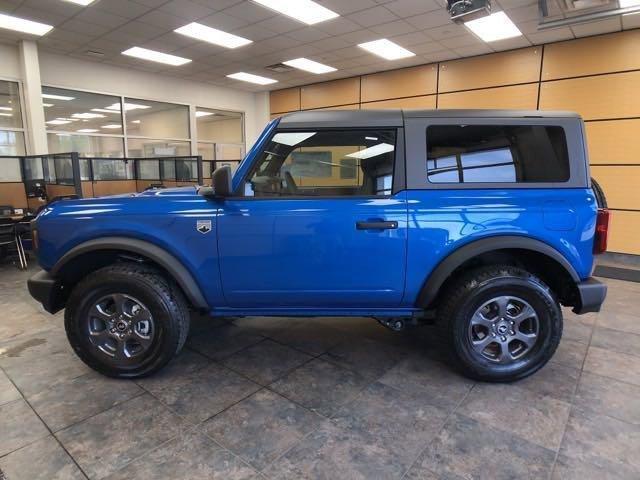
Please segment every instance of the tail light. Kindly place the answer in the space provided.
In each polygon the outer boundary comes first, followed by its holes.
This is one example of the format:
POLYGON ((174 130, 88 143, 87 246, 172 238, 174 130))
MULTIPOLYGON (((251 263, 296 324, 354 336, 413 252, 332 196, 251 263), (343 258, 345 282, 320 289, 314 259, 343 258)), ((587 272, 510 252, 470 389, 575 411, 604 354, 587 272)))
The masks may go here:
POLYGON ((594 243, 593 254, 603 254, 607 249, 607 245, 610 216, 610 211, 607 209, 598 209, 596 222, 594 243))

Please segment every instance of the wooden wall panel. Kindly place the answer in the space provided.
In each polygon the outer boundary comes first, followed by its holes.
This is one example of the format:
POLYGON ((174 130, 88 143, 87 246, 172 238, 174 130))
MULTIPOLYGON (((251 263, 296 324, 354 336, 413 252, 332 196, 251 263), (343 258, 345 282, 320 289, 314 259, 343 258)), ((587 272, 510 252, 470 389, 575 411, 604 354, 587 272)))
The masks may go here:
POLYGON ((634 254, 640 254, 640 212, 618 211, 613 211, 610 221, 610 228, 608 240, 608 251, 621 253, 634 254))
POLYGON ((271 113, 278 113, 298 110, 301 108, 300 103, 300 90, 299 86, 294 88, 284 89, 270 92, 270 109, 271 113))
POLYGON ((136 180, 110 180, 112 181, 101 180, 93 183, 95 197, 131 193, 136 193, 136 180))
POLYGON ((366 102, 405 97, 427 95, 437 93, 437 65, 431 64, 397 70, 389 71, 368 75, 362 76, 361 83, 361 101, 366 102))
POLYGON ((83 181, 81 182, 82 192, 83 198, 90 198, 94 197, 93 186, 92 182, 90 181, 83 181))
POLYGON ((443 94, 438 95, 438 107, 442 109, 523 109, 535 110, 537 105, 538 83, 533 84, 519 85, 443 94))
POLYGON ((528 48, 444 62, 440 64, 439 83, 439 92, 447 92, 522 83, 535 82, 539 81, 541 62, 541 46, 528 48))
POLYGON ((332 106, 321 108, 313 109, 316 110, 351 110, 356 109, 356 110, 360 108, 360 104, 356 103, 355 104, 351 104, 336 106, 332 106))
MULTIPOLYGON (((640 164, 640 119, 631 119, 629 120, 618 120, 591 122, 586 122, 586 132, 589 151, 590 164, 640 164)), ((640 199, 637 206, 640 210, 640 199)))
POLYGON ((545 110, 567 110, 579 112, 585 120, 640 117, 640 96, 637 91, 640 84, 640 71, 563 80, 543 82, 541 86, 540 99, 540 109, 545 110))
POLYGON ((349 78, 301 87, 301 109, 315 109, 348 104, 360 103, 360 77, 349 78))
POLYGON ((26 196, 24 184, 20 182, 10 183, 1 182, 0 185, 0 205, 9 205, 15 208, 28 208, 27 196, 26 196))
POLYGON ((598 166, 594 165, 591 169, 591 174, 598 182, 602 188, 605 194, 609 208, 618 209, 627 209, 640 210, 640 196, 637 194, 640 186, 640 166, 598 166))
POLYGON ((551 44, 545 46, 543 65, 543 80, 563 78, 629 70, 640 69, 640 29, 584 38, 570 41, 551 44))
POLYGON ((66 185, 46 184, 46 189, 47 195, 50 200, 57 196, 68 195, 72 195, 76 193, 75 186, 71 185, 66 185))
POLYGON ((409 109, 415 108, 434 109, 436 108, 436 95, 428 95, 426 96, 422 96, 406 98, 378 101, 374 102, 362 103, 360 106, 361 109, 392 109, 396 108, 409 109))

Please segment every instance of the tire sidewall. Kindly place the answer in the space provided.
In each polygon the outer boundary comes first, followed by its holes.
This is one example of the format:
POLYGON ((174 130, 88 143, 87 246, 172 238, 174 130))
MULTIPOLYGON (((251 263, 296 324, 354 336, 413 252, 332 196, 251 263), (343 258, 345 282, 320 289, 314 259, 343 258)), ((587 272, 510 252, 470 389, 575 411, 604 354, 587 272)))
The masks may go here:
POLYGON ((175 351, 175 345, 171 345, 172 336, 168 331, 171 327, 171 310, 162 299, 162 295, 154 289, 151 284, 144 283, 135 278, 124 275, 112 274, 110 279, 97 282, 93 278, 85 283, 79 285, 73 292, 68 302, 65 317, 65 327, 70 344, 83 361, 96 370, 106 375, 122 377, 138 377, 154 369, 160 363, 164 363, 168 351, 172 356, 175 351), (143 303, 150 310, 154 323, 155 335, 151 349, 145 353, 138 363, 125 367, 119 368, 105 361, 107 357, 97 350, 88 338, 87 325, 88 312, 101 297, 115 293, 119 293, 131 296, 143 303))
POLYGON ((487 280, 470 289, 451 319, 451 338, 455 353, 464 366, 478 378, 488 380, 515 380, 530 375, 546 364, 557 348, 562 332, 562 315, 557 302, 548 289, 534 280, 508 275, 487 280), (538 339, 531 352, 527 352, 523 358, 506 365, 501 365, 479 356, 472 348, 468 332, 472 316, 484 303, 498 296, 511 296, 520 298, 530 304, 538 316, 538 339))

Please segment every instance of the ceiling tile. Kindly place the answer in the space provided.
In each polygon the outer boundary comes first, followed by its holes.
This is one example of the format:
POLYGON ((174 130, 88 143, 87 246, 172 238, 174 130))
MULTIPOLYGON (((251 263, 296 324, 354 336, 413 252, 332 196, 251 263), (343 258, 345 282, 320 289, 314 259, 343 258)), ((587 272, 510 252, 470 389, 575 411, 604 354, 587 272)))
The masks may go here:
POLYGON ((375 40, 380 38, 380 35, 376 33, 365 29, 338 36, 338 38, 346 42, 350 45, 355 45, 366 42, 375 40))
POLYGON ((354 22, 350 20, 343 17, 339 17, 329 21, 318 23, 314 27, 331 35, 339 35, 355 31, 361 29, 361 26, 354 22))
POLYGON ((94 7, 87 8, 88 11, 93 10, 110 13, 116 15, 128 18, 135 18, 150 11, 152 7, 148 6, 128 0, 108 0, 106 1, 101 1, 96 3, 94 7))
POLYGON ((434 52, 438 52, 446 49, 447 48, 437 41, 430 41, 424 43, 413 45, 411 47, 411 51, 419 55, 429 54, 434 52))
POLYGON ((469 32, 464 32, 463 34, 452 38, 447 38, 441 42, 449 48, 457 48, 475 45, 481 44, 485 43, 469 32))
POLYGON ((18 17, 55 26, 59 25, 68 19, 68 15, 57 13, 53 13, 29 6, 21 6, 12 12, 12 14, 18 17))
POLYGON ((615 17, 609 19, 588 23, 572 26, 571 29, 576 37, 581 37, 619 31, 621 30, 621 24, 620 17, 615 17))
POLYGON ((396 20, 388 23, 377 25, 369 27, 370 30, 381 35, 385 37, 392 37, 390 36, 405 34, 413 32, 415 28, 404 20, 396 20))
POLYGON ((414 32, 394 36, 390 36, 391 40, 405 47, 410 47, 410 46, 427 42, 432 41, 432 39, 424 33, 416 31, 414 32))
POLYGON ((74 20, 84 21, 99 25, 111 29, 121 26, 130 21, 130 18, 126 18, 118 15, 101 10, 91 8, 87 8, 75 16, 74 20))
POLYGON ((168 13, 158 10, 154 10, 137 18, 138 21, 148 24, 163 28, 167 30, 173 30, 182 26, 186 23, 185 19, 177 17, 168 13))
POLYGON ((490 53, 493 51, 488 45, 484 44, 478 44, 478 45, 462 47, 460 48, 454 48, 453 50, 461 56, 465 57, 468 56, 472 56, 490 53))
POLYGON ((252 2, 247 2, 245 1, 223 10, 223 13, 245 20, 250 23, 255 23, 275 16, 278 14, 270 9, 261 6, 252 2))
POLYGON ((531 46, 531 42, 524 36, 517 37, 493 42, 490 44, 492 49, 496 51, 501 51, 514 49, 527 47, 531 46))
MULTIPOLYGON (((463 36, 468 34, 468 30, 464 26, 452 23, 443 26, 430 29, 427 33, 435 40, 443 40, 454 37, 459 36, 463 36)), ((442 42, 445 44, 447 42, 442 42)))
POLYGON ((94 37, 100 36, 106 33, 112 29, 73 18, 68 20, 61 25, 61 29, 62 28, 68 31, 80 33, 88 35, 94 37))
POLYGON ((275 33, 285 33, 302 28, 304 24, 286 16, 278 15, 262 21, 255 23, 261 27, 272 31, 275 33))
POLYGON ((347 0, 349 1, 341 0, 316 0, 318 3, 343 16, 353 12, 359 11, 375 7, 376 3, 371 0, 347 0))
POLYGON ((349 14, 347 18, 364 27, 368 27, 390 22, 398 19, 399 18, 382 6, 376 7, 349 14))
POLYGON ((189 21, 194 21, 212 14, 214 10, 190 0, 171 0, 167 3, 163 4, 160 8, 161 11, 177 16, 189 21))
POLYGON ((565 27, 541 31, 537 31, 533 33, 527 33, 526 36, 534 45, 537 44, 549 43, 554 42, 571 39, 575 38, 570 28, 566 27, 565 27))
POLYGON ((275 35, 271 30, 267 29, 256 24, 252 24, 245 27, 240 28, 231 30, 230 33, 241 36, 245 38, 249 39, 255 42, 271 37, 275 35))
POLYGON ((317 42, 325 39, 331 36, 330 35, 320 30, 316 29, 312 27, 308 27, 297 30, 292 31, 287 33, 287 37, 293 38, 295 40, 300 43, 304 43, 317 42))
POLYGON ((433 0, 396 0, 385 4, 384 6, 394 14, 402 18, 419 15, 428 12, 443 8, 433 0))
POLYGON ((427 31, 432 28, 448 24, 452 24, 449 13, 445 10, 436 10, 428 13, 411 17, 406 19, 409 23, 420 30, 427 31))

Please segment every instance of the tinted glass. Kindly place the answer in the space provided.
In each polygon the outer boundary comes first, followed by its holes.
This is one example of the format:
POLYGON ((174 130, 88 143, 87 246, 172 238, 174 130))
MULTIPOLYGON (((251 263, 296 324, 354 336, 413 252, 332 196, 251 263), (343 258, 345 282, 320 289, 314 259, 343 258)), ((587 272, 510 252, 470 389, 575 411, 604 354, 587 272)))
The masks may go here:
POLYGON ((233 112, 197 107, 195 115, 196 119, 197 136, 199 141, 204 141, 220 143, 242 143, 243 139, 243 127, 242 114, 233 112))
POLYGON ((23 128, 18 83, 14 82, 0 81, 0 127, 13 128, 23 128))
POLYGON ((250 175, 244 189, 245 195, 252 196, 340 196, 363 195, 389 195, 391 191, 396 135, 395 130, 352 130, 330 131, 317 131, 291 132, 284 131, 276 133, 250 175))
POLYGON ((555 126, 509 125, 434 125, 427 128, 427 173, 429 181, 433 183, 554 183, 569 181, 570 173, 569 161, 564 128, 555 126))
POLYGON ((110 137, 83 135, 76 135, 57 133, 49 133, 47 136, 49 153, 57 153, 78 152, 80 156, 101 157, 124 157, 123 137, 110 137))
POLYGON ((167 103, 136 99, 125 98, 124 109, 127 126, 127 136, 170 139, 184 139, 189 138, 189 106, 167 103))

